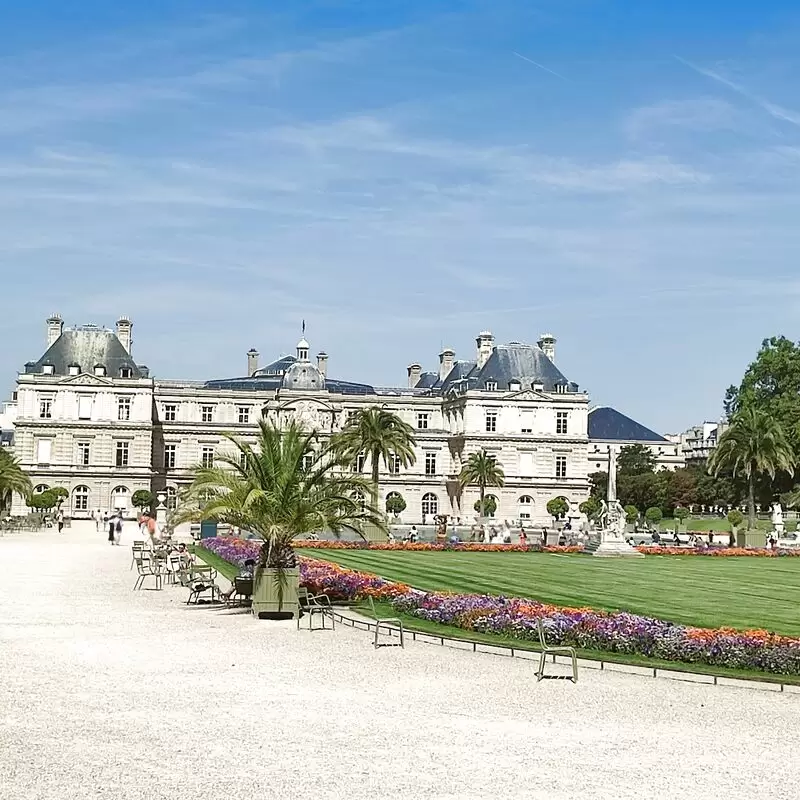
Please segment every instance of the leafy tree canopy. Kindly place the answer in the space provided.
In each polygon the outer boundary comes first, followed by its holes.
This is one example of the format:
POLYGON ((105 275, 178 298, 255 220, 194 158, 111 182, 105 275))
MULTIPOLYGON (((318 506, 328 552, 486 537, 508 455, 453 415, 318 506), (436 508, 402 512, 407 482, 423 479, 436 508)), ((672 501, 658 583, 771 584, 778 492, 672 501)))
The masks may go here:
POLYGON ((621 448, 617 461, 617 472, 618 476, 629 475, 638 475, 644 473, 650 473, 654 472, 656 460, 649 447, 636 443, 638 444, 628 445, 621 448))
POLYGON ((151 509, 154 499, 153 493, 148 490, 138 490, 133 493, 132 500, 133 506, 141 510, 151 509))
POLYGON ((556 497, 547 502, 546 509, 550 515, 557 519, 564 517, 569 512, 569 503, 562 497, 556 497))

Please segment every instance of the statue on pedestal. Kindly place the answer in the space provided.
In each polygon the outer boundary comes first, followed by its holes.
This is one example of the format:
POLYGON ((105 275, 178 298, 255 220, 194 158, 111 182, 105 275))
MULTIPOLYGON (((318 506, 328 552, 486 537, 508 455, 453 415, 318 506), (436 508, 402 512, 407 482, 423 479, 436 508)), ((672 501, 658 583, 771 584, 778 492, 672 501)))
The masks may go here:
POLYGON ((777 501, 773 503, 771 521, 772 521, 773 529, 778 539, 785 537, 785 525, 783 511, 780 502, 777 501))
POLYGON ((624 508, 617 498, 616 491, 616 452, 613 447, 609 445, 608 480, 607 498, 601 502, 600 527, 601 525, 600 544, 592 555, 599 556, 624 556, 643 557, 643 555, 628 544, 625 539, 627 519, 624 508))

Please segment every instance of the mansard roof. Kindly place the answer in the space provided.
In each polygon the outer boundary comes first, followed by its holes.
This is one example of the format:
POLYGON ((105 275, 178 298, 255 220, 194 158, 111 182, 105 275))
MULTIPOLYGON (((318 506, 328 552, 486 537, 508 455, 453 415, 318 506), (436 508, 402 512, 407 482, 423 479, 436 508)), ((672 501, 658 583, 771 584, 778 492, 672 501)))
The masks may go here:
POLYGON ((97 365, 104 367, 109 377, 118 377, 123 368, 129 369, 132 378, 147 377, 147 368, 137 365, 120 341, 114 331, 92 325, 88 325, 64 330, 59 337, 46 351, 39 360, 25 365, 25 372, 31 374, 42 373, 44 365, 52 365, 54 376, 68 376, 70 366, 79 366, 82 372, 92 372, 97 365))
POLYGON ((625 441, 658 442, 669 442, 666 438, 644 426, 613 408, 609 407, 597 407, 589 411, 588 418, 588 439, 625 441))

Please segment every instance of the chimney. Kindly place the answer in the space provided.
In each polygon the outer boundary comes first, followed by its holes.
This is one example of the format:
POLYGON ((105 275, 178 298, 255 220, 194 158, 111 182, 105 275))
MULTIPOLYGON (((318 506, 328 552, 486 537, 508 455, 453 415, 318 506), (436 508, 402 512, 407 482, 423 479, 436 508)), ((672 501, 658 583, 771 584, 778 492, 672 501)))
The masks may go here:
POLYGON ((123 316, 118 319, 116 325, 116 334, 118 339, 129 355, 131 354, 132 338, 132 322, 128 318, 123 316))
POLYGON ((477 349, 477 365, 479 369, 483 367, 488 360, 492 353, 494 342, 494 337, 492 333, 488 331, 482 331, 476 339, 477 349))
POLYGON ((259 368, 259 352, 255 348, 251 348, 247 353, 247 373, 248 377, 252 377, 259 368))
POLYGON ((422 369, 420 364, 415 363, 408 366, 407 370, 408 374, 408 387, 413 388, 417 385, 420 379, 422 369))
POLYGON ((321 375, 322 375, 323 379, 327 379, 327 369, 328 355, 324 352, 320 352, 317 356, 317 368, 321 375))
POLYGON ((443 381, 452 370, 454 366, 455 356, 455 351, 449 348, 445 348, 439 355, 440 364, 439 373, 439 378, 443 381))
POLYGON ((54 314, 48 318, 46 323, 47 325, 46 331, 47 335, 47 346, 48 348, 62 335, 64 323, 59 314, 54 314))
POLYGON ((550 360, 551 362, 555 363, 555 350, 556 338, 551 334, 547 333, 541 335, 537 343, 539 347, 550 360))

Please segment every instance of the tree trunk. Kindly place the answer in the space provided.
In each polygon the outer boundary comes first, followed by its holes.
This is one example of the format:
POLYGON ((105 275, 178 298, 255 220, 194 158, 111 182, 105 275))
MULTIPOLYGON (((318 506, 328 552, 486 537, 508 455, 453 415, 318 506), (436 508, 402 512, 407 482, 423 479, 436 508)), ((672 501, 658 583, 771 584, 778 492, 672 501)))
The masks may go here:
POLYGON ((756 527, 755 497, 754 482, 754 477, 752 473, 748 477, 748 529, 753 531, 756 527))
POLYGON ((480 491, 480 498, 479 503, 480 515, 481 521, 485 516, 485 486, 482 482, 479 487, 480 491))
POLYGON ((374 508, 379 511, 379 477, 380 457, 378 452, 374 451, 372 454, 371 464, 372 470, 372 478, 374 497, 374 508))

